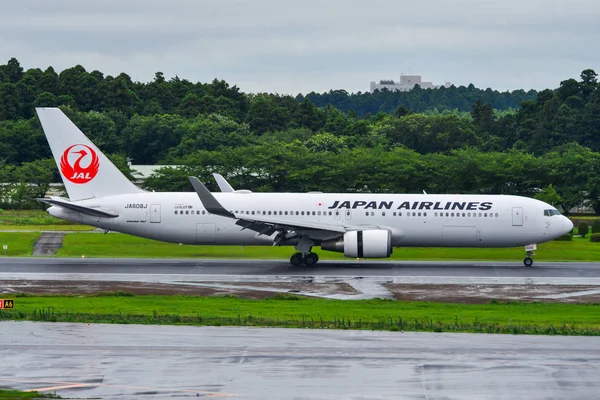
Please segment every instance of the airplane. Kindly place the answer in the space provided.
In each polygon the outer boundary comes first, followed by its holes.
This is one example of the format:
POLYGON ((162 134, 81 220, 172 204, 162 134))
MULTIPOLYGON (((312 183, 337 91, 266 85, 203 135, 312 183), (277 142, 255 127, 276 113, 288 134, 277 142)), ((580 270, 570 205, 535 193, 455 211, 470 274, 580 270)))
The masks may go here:
MULTIPOLYGON (((464 247, 483 248, 524 246, 553 240, 572 230, 573 224, 554 207, 536 199, 509 195, 325 193, 253 193, 247 190, 235 191, 229 184, 221 186, 226 192, 212 193, 195 177, 189 177, 195 192, 174 193, 145 191, 130 182, 59 108, 36 108, 37 113, 57 164, 69 198, 49 197, 40 200, 50 205, 47 212, 55 217, 104 229, 167 242, 202 245, 261 245, 294 246, 297 252, 289 258, 292 265, 315 265, 319 259, 312 247, 320 246, 322 250, 339 252, 350 258, 389 258, 394 248, 407 247, 464 247)), ((528 267, 533 264, 531 247, 522 262, 528 267)))

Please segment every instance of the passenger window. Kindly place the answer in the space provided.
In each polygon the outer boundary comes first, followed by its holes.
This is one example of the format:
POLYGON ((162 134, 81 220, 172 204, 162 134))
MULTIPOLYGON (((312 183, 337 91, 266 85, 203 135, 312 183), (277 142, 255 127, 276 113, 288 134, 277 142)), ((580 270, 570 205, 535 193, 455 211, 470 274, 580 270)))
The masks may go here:
POLYGON ((329 212, 329 216, 332 216, 332 212, 330 210, 329 212))
POLYGON ((374 216, 374 212, 371 212, 371 216, 374 216))
POLYGON ((174 212, 176 216, 178 213, 178 211, 176 209, 175 212, 174 212))
POLYGON ((385 212, 382 212, 382 216, 385 216, 386 215, 385 212))
POLYGON ((497 213, 495 213, 495 217, 498 218, 499 214, 497 213))
POLYGON ((419 212, 418 214, 419 218, 421 216, 421 212, 419 212))
POLYGON ((401 216, 402 216, 402 212, 399 212, 398 215, 401 216))
POLYGON ((366 215, 367 216, 369 216, 369 212, 367 210, 366 215))
POLYGON ((393 212, 393 216, 396 216, 397 215, 396 212, 393 212))
POLYGON ((471 213, 467 213, 467 216, 470 217, 471 217, 471 213))
POLYGON ((479 213, 479 217, 483 216, 482 215, 482 213, 479 213))
POLYGON ((423 214, 426 218, 427 214, 425 211, 423 214))
POLYGON ((487 213, 484 213, 484 217, 487 217, 487 213))
POLYGON ((185 213, 187 216, 189 214, 189 210, 186 210, 185 213))
POLYGON ((451 217, 454 217, 454 213, 451 213, 451 217))
POLYGON ((312 215, 315 216, 316 214, 316 212, 314 211, 312 211, 312 215))
POLYGON ((434 217, 437 217, 438 215, 438 214, 436 211, 434 214, 434 217))
POLYGON ((304 215, 304 211, 301 211, 301 215, 304 215))

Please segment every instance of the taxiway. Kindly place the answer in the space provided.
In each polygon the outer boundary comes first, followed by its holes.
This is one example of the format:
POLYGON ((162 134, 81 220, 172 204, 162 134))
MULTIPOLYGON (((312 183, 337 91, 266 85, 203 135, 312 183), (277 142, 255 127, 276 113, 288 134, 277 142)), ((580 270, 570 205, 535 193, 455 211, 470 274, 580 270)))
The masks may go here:
POLYGON ((473 399, 596 399, 600 389, 600 341, 591 337, 571 337, 344 331, 282 329, 151 326, 17 322, 0 322, 0 358, 2 362, 0 385, 29 390, 35 389, 68 397, 125 399, 156 398, 230 397, 244 399, 473 399))

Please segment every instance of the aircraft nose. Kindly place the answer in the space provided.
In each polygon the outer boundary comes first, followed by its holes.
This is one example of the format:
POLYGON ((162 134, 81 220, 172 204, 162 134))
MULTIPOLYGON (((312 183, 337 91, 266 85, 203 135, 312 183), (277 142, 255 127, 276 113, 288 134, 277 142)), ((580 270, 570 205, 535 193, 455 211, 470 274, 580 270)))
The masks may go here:
POLYGON ((572 231, 574 225, 573 224, 571 220, 566 217, 563 216, 564 220, 563 219, 564 228, 564 232, 565 234, 571 232, 571 229, 572 231))

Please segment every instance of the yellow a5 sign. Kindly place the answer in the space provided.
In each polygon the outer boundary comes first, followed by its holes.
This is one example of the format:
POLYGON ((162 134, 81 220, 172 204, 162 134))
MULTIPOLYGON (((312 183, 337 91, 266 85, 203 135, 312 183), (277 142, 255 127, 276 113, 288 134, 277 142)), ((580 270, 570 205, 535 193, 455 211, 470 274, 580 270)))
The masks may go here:
POLYGON ((0 299, 0 309, 13 309, 14 307, 14 300, 8 299, 9 300, 4 300, 0 299))

